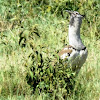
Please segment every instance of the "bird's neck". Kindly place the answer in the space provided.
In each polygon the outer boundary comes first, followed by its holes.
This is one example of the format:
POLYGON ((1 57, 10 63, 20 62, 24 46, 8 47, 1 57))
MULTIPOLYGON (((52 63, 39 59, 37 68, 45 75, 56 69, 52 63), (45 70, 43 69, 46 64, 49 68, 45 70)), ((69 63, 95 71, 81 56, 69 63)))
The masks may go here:
POLYGON ((80 32, 81 22, 74 22, 72 25, 70 22, 69 29, 69 35, 68 33, 69 37, 69 45, 73 46, 75 49, 80 50, 85 47, 82 42, 82 41, 80 37, 80 32))

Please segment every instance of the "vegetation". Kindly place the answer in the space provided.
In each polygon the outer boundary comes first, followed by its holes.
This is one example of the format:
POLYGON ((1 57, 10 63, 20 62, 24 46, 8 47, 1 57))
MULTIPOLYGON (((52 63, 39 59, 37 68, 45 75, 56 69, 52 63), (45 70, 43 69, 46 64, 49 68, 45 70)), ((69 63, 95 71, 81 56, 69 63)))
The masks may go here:
POLYGON ((100 52, 99 54, 100 48, 100 0, 91 0, 85 1, 87 0, 0 0, 0 100, 62 100, 66 99, 71 100, 99 100, 100 96, 100 52), (85 14, 86 18, 83 21, 81 31, 81 36, 84 43, 88 49, 88 57, 86 62, 81 69, 80 73, 76 76, 74 72, 63 63, 59 58, 57 54, 64 46, 64 44, 68 44, 68 40, 66 39, 68 34, 69 16, 65 11, 66 9, 79 11, 81 14, 85 14))

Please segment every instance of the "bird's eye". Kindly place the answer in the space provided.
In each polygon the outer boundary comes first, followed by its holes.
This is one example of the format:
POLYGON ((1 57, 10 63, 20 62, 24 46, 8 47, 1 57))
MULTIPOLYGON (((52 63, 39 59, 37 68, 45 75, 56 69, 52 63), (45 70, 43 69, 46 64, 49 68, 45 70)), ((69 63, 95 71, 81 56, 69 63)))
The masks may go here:
POLYGON ((78 14, 76 11, 76 16, 78 14))

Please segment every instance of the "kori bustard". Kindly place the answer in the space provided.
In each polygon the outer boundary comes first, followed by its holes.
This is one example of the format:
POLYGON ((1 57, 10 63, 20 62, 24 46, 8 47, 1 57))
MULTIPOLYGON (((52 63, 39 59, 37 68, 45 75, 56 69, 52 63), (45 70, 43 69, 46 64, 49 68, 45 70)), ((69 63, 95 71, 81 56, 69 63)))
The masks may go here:
POLYGON ((60 59, 64 59, 64 62, 65 60, 67 64, 68 62, 68 66, 72 67, 72 69, 78 72, 79 72, 79 71, 81 67, 84 63, 86 60, 88 52, 86 47, 83 43, 80 37, 80 29, 82 22, 82 20, 84 16, 80 14, 78 13, 80 12, 74 11, 65 10, 70 14, 70 15, 69 32, 68 30, 69 45, 65 46, 58 54, 60 58, 60 59))

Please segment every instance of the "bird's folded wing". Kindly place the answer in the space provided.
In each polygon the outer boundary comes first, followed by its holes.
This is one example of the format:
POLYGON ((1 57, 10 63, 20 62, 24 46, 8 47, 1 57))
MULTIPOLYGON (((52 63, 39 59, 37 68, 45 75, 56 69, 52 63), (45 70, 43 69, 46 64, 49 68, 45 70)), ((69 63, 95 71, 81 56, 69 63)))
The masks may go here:
POLYGON ((69 45, 67 46, 65 46, 58 54, 61 59, 65 59, 65 58, 69 57, 73 50, 73 47, 69 45))

